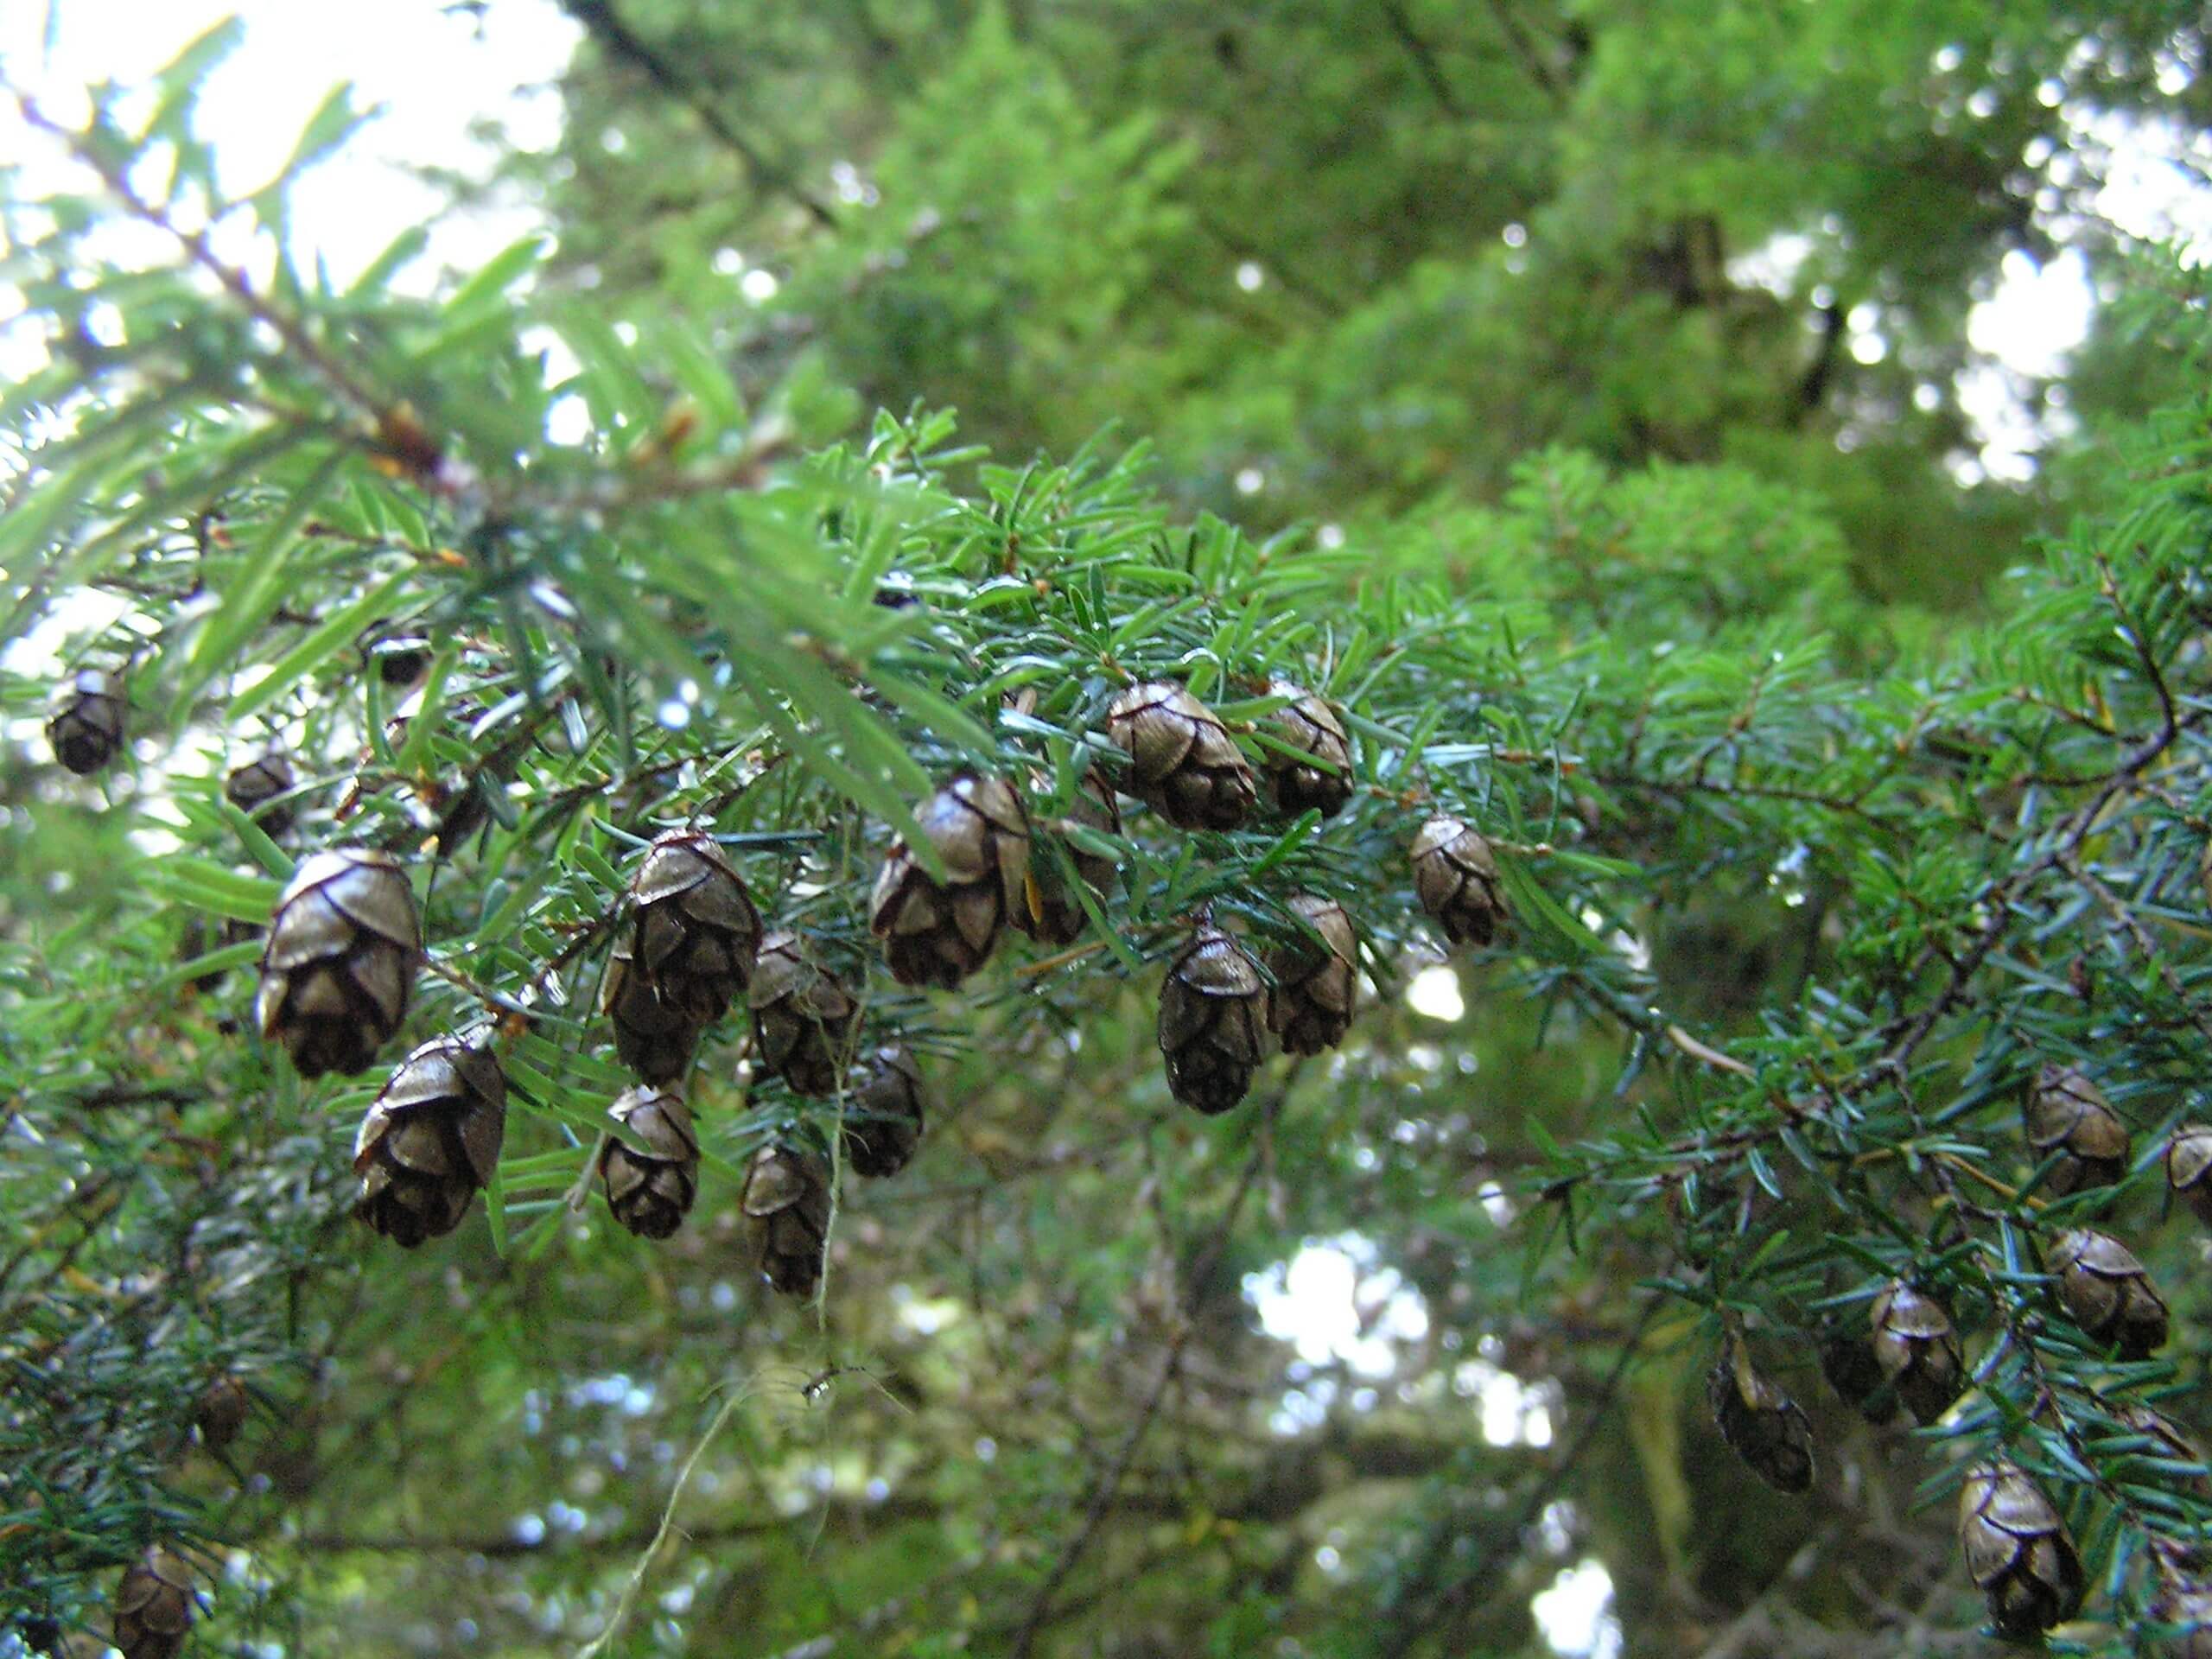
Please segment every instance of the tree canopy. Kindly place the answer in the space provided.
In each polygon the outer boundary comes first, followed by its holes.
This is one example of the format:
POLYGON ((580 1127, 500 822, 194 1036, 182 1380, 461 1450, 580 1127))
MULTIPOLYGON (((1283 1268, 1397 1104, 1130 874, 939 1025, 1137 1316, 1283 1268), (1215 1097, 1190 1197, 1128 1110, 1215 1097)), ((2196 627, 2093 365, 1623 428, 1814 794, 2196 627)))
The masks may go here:
POLYGON ((426 270, 419 230, 342 280, 296 257, 287 192, 359 118, 335 93, 276 182, 229 200, 194 120, 224 29, 146 87, 95 89, 88 122, 13 97, 67 182, 0 174, 6 270, 48 364, 0 397, 0 1652, 218 1654, 1352 1656, 1971 1651, 1987 1633, 2111 1655, 2212 1643, 2202 1227, 2212 1224, 2209 400, 2201 275, 2101 217, 2113 143, 2191 140, 2204 123, 2201 12, 2171 3, 1127 3, 565 0, 582 30, 560 144, 452 188, 525 188, 548 227, 470 271, 426 270), (2048 424, 2034 477, 1986 474, 1961 399, 1971 309, 2012 256, 2069 250, 2103 286, 2097 329, 2061 378, 2019 389, 2048 424))

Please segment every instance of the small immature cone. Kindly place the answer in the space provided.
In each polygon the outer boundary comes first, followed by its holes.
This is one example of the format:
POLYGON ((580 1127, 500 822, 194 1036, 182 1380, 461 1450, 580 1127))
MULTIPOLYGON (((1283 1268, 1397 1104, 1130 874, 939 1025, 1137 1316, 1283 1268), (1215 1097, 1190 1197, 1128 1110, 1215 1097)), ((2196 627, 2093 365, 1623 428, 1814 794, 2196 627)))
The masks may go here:
POLYGON ((882 941, 892 976, 901 984, 951 988, 979 968, 995 948, 1006 924, 1028 912, 1030 835, 1020 798, 1003 780, 965 772, 929 798, 916 810, 916 822, 946 869, 943 883, 930 876, 904 840, 894 844, 875 882, 870 909, 870 930, 882 941))
POLYGON ((210 1382, 195 1402, 193 1421, 201 1443, 213 1452, 223 1450, 234 1441, 248 1420, 251 1401, 244 1383, 235 1376, 225 1373, 210 1382))
MULTIPOLYGON (((1070 890, 1056 860, 1032 852, 1029 902, 1015 904, 1010 918, 1014 926, 1040 944, 1056 948, 1071 944, 1083 934, 1090 920, 1077 896, 1070 890)), ((1096 771, 1084 777, 1065 817, 1105 834, 1120 836, 1122 827, 1114 788, 1096 771)), ((1113 860, 1093 854, 1071 842, 1066 848, 1078 878, 1102 898, 1109 891, 1117 874, 1113 860)))
POLYGON ((750 1251, 772 1287, 779 1293, 799 1297, 812 1296, 820 1283, 830 1213, 831 1197, 828 1171, 814 1154, 778 1146, 762 1147, 748 1167, 741 1201, 750 1251))
POLYGON ((2212 1128, 2201 1124, 2185 1124, 2176 1129, 2166 1152, 2166 1171, 2172 1191, 2207 1227, 2212 1227, 2212 1128))
POLYGON ((105 768, 123 745, 125 726, 125 704, 122 695, 106 673, 87 669, 73 676, 45 729, 57 759, 70 772, 85 777, 105 768))
POLYGON ((664 1240, 676 1233, 696 1197, 700 1157, 692 1117, 681 1096, 671 1090, 642 1088, 624 1091, 608 1112, 626 1135, 609 1137, 601 1156, 601 1173, 611 1211, 620 1224, 637 1236, 652 1240, 664 1240))
POLYGON ((2084 1586, 2082 1564, 2057 1512, 2042 1490, 2016 1465, 2000 1460, 1971 1471, 1962 1486, 1959 1509, 1959 1541, 1971 1578, 1986 1597, 1993 1624, 2009 1640, 2031 1640, 2072 1617, 2079 1608, 2084 1586))
POLYGON ((765 1068, 780 1077, 797 1094, 825 1098, 835 1093, 852 1046, 856 1004, 842 985, 808 957, 797 933, 781 929, 764 938, 748 994, 757 1052, 765 1068))
POLYGON ((1720 1436, 1756 1474, 1779 1491, 1795 1494, 1809 1491, 1815 1471, 1814 1445, 1808 1420, 1796 1403, 1754 1370, 1738 1344, 1727 1344, 1708 1378, 1708 1401, 1720 1436))
POLYGON ((1823 1376, 1839 1396, 1869 1421, 1881 1426, 1895 1420, 1898 1400, 1870 1341, 1864 1336, 1837 1329, 1828 1333, 1820 1347, 1820 1359, 1823 1376))
POLYGON ((1303 892, 1289 899, 1287 907, 1311 925, 1321 938, 1284 942, 1269 953, 1267 964, 1275 981, 1269 1001, 1268 1025, 1280 1039, 1285 1053, 1309 1056, 1339 1045, 1351 1023, 1357 989, 1356 937, 1350 916, 1336 901, 1303 892))
POLYGON ((645 974, 638 969, 633 954, 635 933, 626 926, 616 938, 602 982, 601 1005, 613 1028, 618 1056, 645 1084, 665 1085, 679 1081, 690 1067, 704 1026, 666 1005, 645 974))
POLYGON ((879 1048, 864 1075, 847 1096, 842 1128, 844 1159, 863 1178, 886 1178, 898 1174, 911 1159, 925 1130, 927 1100, 922 1076, 911 1052, 898 1045, 879 1048))
POLYGON ((1874 1357, 1885 1379, 1919 1423, 1925 1425, 1936 1421, 1964 1390, 1966 1376, 1962 1349, 1948 1313, 1940 1303, 1901 1281, 1894 1281, 1876 1298, 1871 1310, 1871 1343, 1874 1357))
POLYGON ((196 1606, 189 1568, 175 1555, 157 1546, 125 1571, 118 1585, 113 1605, 112 1634, 114 1643, 127 1659, 172 1659, 181 1651, 194 1619, 196 1606))
POLYGON ((2093 1341, 2116 1346, 2123 1360, 2143 1360, 2168 1339, 2170 1312, 2141 1262, 2121 1243, 2106 1233, 2075 1228, 2062 1234, 2053 1247, 2048 1265, 2056 1278, 2059 1294, 2070 1317, 2093 1341))
POLYGON ((1287 817, 1317 809, 1325 818, 1333 817, 1349 799, 1354 787, 1349 739, 1336 713, 1324 699, 1297 686, 1278 681, 1270 687, 1271 694, 1293 696, 1296 699, 1268 718, 1272 737, 1313 759, 1305 762, 1270 747, 1264 757, 1265 779, 1272 805, 1287 817))
POLYGON ((1441 814, 1424 823, 1411 845, 1410 856, 1417 894, 1424 908, 1453 944, 1471 942, 1484 948, 1491 944, 1505 911, 1497 864, 1489 843, 1479 833, 1457 817, 1441 814))
MULTIPOLYGON (((2176 1423, 2146 1405, 2132 1402, 2111 1403, 2110 1414, 2128 1429, 2152 1442, 2136 1454, 2201 1467, 2206 1464, 2205 1453, 2176 1423)), ((2212 1496, 2212 1473, 2161 1471, 2154 1478, 2175 1490, 2201 1499, 2212 1496)))
POLYGON ((413 894, 401 866, 388 854, 362 849, 315 852, 300 863, 278 898, 264 946, 257 1009, 262 1035, 283 1043, 302 1077, 312 1078, 331 1071, 359 1072, 397 1030, 408 1006, 412 978, 422 956, 422 936, 413 894))
POLYGON ((2028 1090, 2023 1112, 2026 1138, 2038 1162, 2056 1154, 2058 1158, 2044 1185, 2055 1197, 2118 1182, 2127 1171, 2130 1133, 2096 1085, 2079 1070, 2046 1063, 2028 1090))
POLYGON ((357 1213, 378 1231, 408 1249, 455 1230, 496 1167, 504 1135, 506 1081, 496 1057, 486 1047, 449 1034, 422 1044, 400 1063, 363 1119, 355 1142, 353 1169, 361 1184, 357 1213))
POLYGON ((1188 830, 1230 830, 1243 823, 1256 801, 1253 771, 1218 716, 1181 686, 1169 682, 1151 682, 1132 687, 1116 698, 1106 715, 1109 737, 1131 758, 1123 786, 1174 825, 1188 830))
POLYGON ((762 935, 762 924, 745 884, 709 836, 692 831, 670 831, 656 838, 641 860, 630 889, 634 913, 623 928, 632 969, 651 986, 665 1010, 702 1026, 721 1018, 749 982, 762 935))
POLYGON ((1255 962, 1232 938, 1211 924, 1202 925, 1168 969, 1160 993, 1157 1037, 1163 1053, 1170 1090, 1176 1098, 1209 1116, 1226 1112, 1243 1099, 1263 1054, 1267 988, 1255 962))
POLYGON ((225 796, 231 804, 256 820, 265 833, 273 838, 283 836, 292 828, 296 818, 293 806, 288 801, 263 810, 265 804, 294 788, 296 779, 289 759, 279 750, 273 748, 230 772, 226 781, 225 796))

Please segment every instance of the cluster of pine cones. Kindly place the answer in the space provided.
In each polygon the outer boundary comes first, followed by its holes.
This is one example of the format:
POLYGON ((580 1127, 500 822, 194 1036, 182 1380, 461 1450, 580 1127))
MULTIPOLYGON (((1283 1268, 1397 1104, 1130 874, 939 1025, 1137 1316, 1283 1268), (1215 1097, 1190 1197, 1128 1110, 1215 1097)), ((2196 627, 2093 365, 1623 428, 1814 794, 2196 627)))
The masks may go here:
MULTIPOLYGON (((2027 1471, 2001 1456, 1971 1469, 1961 1491, 1957 1522, 1961 1551, 1999 1634, 2030 1641, 2078 1613, 2086 1586, 2081 1558, 2056 1506, 2027 1471)), ((1891 1423, 1901 1405, 1922 1426, 1938 1421, 1966 1390, 1970 1372, 1950 1312, 1935 1293, 1897 1279, 1874 1297, 1865 1336, 1832 1331, 1820 1351, 1822 1372, 1838 1395, 1873 1424, 1891 1423)), ((2145 1360, 2169 1338, 2170 1309, 2140 1260, 2117 1237, 2087 1227, 2065 1229, 2043 1248, 2043 1265, 2063 1313, 2090 1343, 2127 1363, 2145 1360)), ((2119 1183, 2130 1167, 2130 1131, 2097 1085, 2077 1068, 2045 1064, 2024 1093, 2024 1139, 2037 1162, 2041 1189, 2059 1198, 2119 1183)), ((1791 1494, 1809 1491, 1815 1465, 1812 1429, 1802 1408, 1755 1370, 1740 1334, 1729 1337, 1708 1379, 1708 1399, 1720 1436, 1766 1483, 1791 1494)), ((2171 1189, 2207 1226, 2212 1226, 2212 1127, 2188 1124, 2175 1131, 2164 1160, 2171 1189)), ((2192 1561, 2160 1556, 2164 1621, 2212 1625, 2212 1595, 2192 1561)), ((2139 1403, 2114 1408, 2119 1419, 2173 1460, 2201 1464, 2202 1456, 2172 1421, 2139 1403)))
MULTIPOLYGON (((913 1154, 927 1115, 923 1075, 903 1045, 861 1046, 859 1001, 791 929, 766 929, 743 879, 708 834, 690 829, 663 834, 643 852, 620 911, 601 1003, 618 1055, 639 1082, 613 1102, 599 1173, 613 1216, 633 1234, 661 1240, 678 1229, 696 1193, 700 1147, 682 1087, 703 1033, 743 999, 758 1064, 801 1096, 841 1100, 843 1159, 862 1176, 894 1175, 913 1154)), ((1037 855, 1021 795, 1005 779, 963 772, 921 804, 914 817, 927 849, 893 845, 870 897, 869 920, 893 979, 906 986, 953 989, 985 963, 1009 926, 1052 948, 1079 939, 1116 878, 1113 860, 1071 839, 1066 863, 1037 855)), ((385 852, 354 848, 317 851, 301 861, 276 903, 262 957, 256 1020, 306 1077, 365 1070, 403 1024, 424 945, 412 889, 400 864, 385 852)), ((1340 1044, 1353 1018, 1358 976, 1354 920, 1335 899, 1301 891, 1283 900, 1304 933, 1257 956, 1206 915, 1170 960, 1160 992, 1157 1033, 1170 1092, 1203 1114, 1225 1113, 1243 1099, 1270 1048, 1309 1056, 1340 1044)), ((1118 787, 1179 830, 1231 830, 1266 805, 1281 817, 1339 812, 1354 791, 1350 742, 1338 714, 1320 696, 1278 681, 1256 770, 1216 714, 1179 683, 1151 681, 1124 690, 1106 710, 1106 734, 1127 760, 1117 778, 1086 774, 1068 821, 1108 837, 1122 832, 1118 787)), ((402 1060, 364 1118, 355 1144, 360 1214, 378 1230, 409 1248, 457 1229, 496 1166, 503 1137, 506 1084, 492 1032, 435 1037, 402 1060)), ((817 1288, 830 1210, 831 1172, 813 1149, 771 1144, 749 1166, 740 1201, 756 1265, 778 1290, 806 1296, 817 1288)), ((1409 849, 1417 897, 1450 942, 1491 943, 1505 910, 1491 846, 1461 819, 1437 816, 1421 826, 1409 849)), ((124 700, 107 676, 89 669, 74 676, 48 729, 58 759, 80 774, 105 766, 123 744, 124 700)), ((230 773, 226 797, 274 836, 291 826, 295 775, 283 753, 271 749, 230 773)))

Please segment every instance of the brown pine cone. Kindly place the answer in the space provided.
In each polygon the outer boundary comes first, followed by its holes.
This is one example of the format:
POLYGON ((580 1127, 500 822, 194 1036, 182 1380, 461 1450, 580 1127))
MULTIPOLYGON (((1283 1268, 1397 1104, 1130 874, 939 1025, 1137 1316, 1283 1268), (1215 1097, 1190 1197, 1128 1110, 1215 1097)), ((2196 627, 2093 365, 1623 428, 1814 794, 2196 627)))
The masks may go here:
MULTIPOLYGON (((2133 1454, 2171 1462, 2195 1465, 2202 1471, 2206 1463, 2204 1452, 2178 1425, 2152 1408, 2138 1402, 2107 1402, 2109 1414, 2127 1430, 2152 1442, 2133 1454)), ((2212 1472, 2190 1472, 2159 1471, 2152 1477, 2190 1496, 2202 1499, 2212 1496, 2212 1472)))
POLYGON ((750 1253, 773 1288, 783 1294, 810 1298, 821 1282, 831 1205, 828 1170, 814 1154, 773 1145, 760 1147, 748 1167, 741 1200, 750 1253))
POLYGON ((695 1199, 700 1164, 698 1147, 691 1116, 681 1096, 671 1090, 639 1087, 625 1091, 611 1106, 609 1115, 628 1136, 609 1136, 601 1155, 601 1173, 611 1212, 620 1224, 636 1236, 652 1240, 665 1240, 677 1231, 695 1199))
POLYGON ((1169 1089, 1176 1098, 1209 1116, 1226 1112, 1243 1099, 1264 1053, 1267 988, 1257 964, 1236 941, 1211 924, 1203 924, 1169 967, 1160 991, 1157 1037, 1165 1058, 1169 1089))
POLYGON ((1306 762, 1271 747, 1262 760, 1266 783, 1274 810, 1288 817, 1315 809, 1325 818, 1333 817, 1349 799, 1354 789, 1349 739, 1334 709, 1319 696, 1279 680, 1270 686, 1271 695, 1292 695, 1295 700, 1267 717, 1271 737, 1313 759, 1306 762))
POLYGON ((695 831, 671 831, 658 836, 645 853, 630 889, 634 913, 623 928, 631 969, 652 988, 664 1008, 702 1027, 721 1018, 750 979, 762 935, 762 923, 744 882, 709 835, 695 831))
POLYGON ((899 1173, 910 1160, 925 1130, 927 1094, 919 1069, 910 1052, 899 1045, 879 1047, 870 1066, 846 1098, 842 1128, 844 1157, 851 1167, 862 1177, 887 1178, 899 1173))
POLYGON ((2079 1070, 2046 1063, 2026 1094, 2024 1116, 2026 1139, 2038 1161, 2057 1156, 2045 1184, 2051 1194, 2060 1196, 2118 1182, 2127 1171, 2130 1133, 2096 1085, 2079 1070))
POLYGON ((282 751, 272 747, 254 760, 235 768, 226 776, 225 798, 240 810, 255 818, 265 833, 274 839, 288 833, 295 823, 295 809, 289 800, 266 805, 293 789, 296 780, 292 766, 282 751))
POLYGON ((1353 1015, 1357 981, 1356 935, 1350 916, 1337 902, 1306 892, 1290 897, 1286 907, 1306 922, 1320 938, 1283 942, 1268 953, 1268 965, 1274 982, 1268 1005, 1268 1025, 1280 1039, 1285 1053, 1309 1056, 1338 1046, 1348 1030, 1353 1015))
POLYGON ((2042 1490, 2016 1465, 1999 1460, 1972 1470, 1962 1486, 1959 1509, 1960 1542, 1971 1578, 1985 1594, 1993 1624, 2000 1634, 2012 1640, 2031 1640, 2075 1614, 2085 1586, 2082 1564, 2057 1512, 2042 1490))
POLYGON ((1779 1491, 1798 1495, 1810 1490, 1815 1471, 1814 1445, 1808 1420, 1796 1402, 1756 1372, 1738 1344, 1728 1344, 1708 1376, 1708 1401, 1720 1436, 1756 1474, 1779 1491))
POLYGON ((1492 943, 1505 910, 1497 868, 1490 844, 1480 834, 1457 817, 1440 814, 1424 823, 1412 843, 1410 854, 1416 893, 1425 910, 1453 944, 1470 942, 1484 948, 1492 943))
POLYGON ((2143 1360, 2168 1339, 2170 1312, 2141 1262, 2125 1245, 2107 1234, 2087 1229, 2072 1229, 2062 1234, 2053 1246, 2048 1265, 2057 1281, 2058 1294, 2069 1316, 2093 1341, 2116 1346, 2123 1360, 2143 1360))
POLYGON ((172 1659, 181 1651, 194 1618, 197 1605, 189 1568, 171 1552, 156 1546, 138 1562, 126 1569, 119 1583, 113 1605, 112 1634, 115 1645, 127 1659, 172 1659))
POLYGON ((234 1376, 226 1373, 211 1380, 194 1403, 193 1423, 202 1445, 213 1451, 224 1450, 236 1440, 248 1419, 251 1400, 243 1382, 234 1376))
POLYGON ((261 1034, 283 1043, 302 1076, 311 1079, 334 1071, 353 1074, 365 1069, 403 1021, 423 945, 415 899, 405 874, 391 855, 363 849, 317 851, 302 861, 276 901, 263 954, 257 1011, 261 1034))
POLYGON ((894 844, 877 879, 870 906, 870 929, 882 942, 892 976, 900 984, 953 988, 982 963, 995 949, 1006 922, 1027 913, 1030 842, 1027 820, 1017 793, 1002 780, 965 772, 923 802, 915 814, 918 825, 944 865, 947 879, 941 883, 928 874, 903 840, 894 844))
POLYGON ((1869 1421, 1879 1425, 1894 1420, 1898 1400, 1867 1338, 1839 1329, 1830 1331, 1821 1344, 1820 1359, 1823 1375, 1838 1395, 1869 1421))
POLYGON ((644 1084, 665 1086, 678 1082, 690 1068, 704 1026, 664 1004, 647 977, 638 969, 632 954, 635 933, 626 925, 617 935, 601 985, 601 1007, 612 1026, 618 1057, 644 1084))
MULTIPOLYGON (((1058 860, 1033 849, 1031 861, 1032 902, 1015 904, 1009 918, 1014 925, 1040 944, 1055 948, 1070 945, 1081 937, 1090 922, 1077 895, 1071 890, 1058 860)), ((1117 837, 1123 832, 1115 790, 1098 772, 1086 774, 1065 816, 1071 821, 1117 837)), ((1112 860, 1087 851, 1070 842, 1065 848, 1078 878, 1103 900, 1116 880, 1117 868, 1112 860)))
POLYGON ((506 1080, 496 1058, 487 1048, 448 1034, 422 1044, 397 1067, 365 1116, 356 1138, 353 1169, 361 1183, 357 1213, 376 1230, 408 1249, 455 1230, 496 1167, 504 1135, 506 1080))
POLYGON ((1871 1312, 1872 1351, 1885 1378, 1917 1421, 1925 1426, 1937 1421, 1965 1389, 1966 1376, 1962 1350, 1949 1315, 1942 1305, 1902 1281, 1894 1281, 1875 1298, 1871 1312))
POLYGON ((2175 1130, 2166 1154, 2166 1172, 2171 1190, 2206 1226, 2212 1227, 2212 1128, 2201 1124, 2184 1124, 2175 1130))
POLYGON ((1107 714, 1108 734, 1131 759, 1122 787, 1175 825, 1188 830, 1230 830, 1243 823, 1256 801, 1254 772, 1217 716, 1181 686, 1167 682, 1151 682, 1129 688, 1115 699, 1107 714))
POLYGON ((821 1098, 834 1096, 853 1047, 857 1005, 841 983, 810 960, 796 932, 780 929, 764 938, 748 994, 757 1052, 761 1065, 801 1095, 821 1098))
POLYGON ((124 744, 126 706, 123 695, 106 673, 86 668, 73 674, 45 729, 57 760, 72 773, 86 777, 108 766, 124 744))

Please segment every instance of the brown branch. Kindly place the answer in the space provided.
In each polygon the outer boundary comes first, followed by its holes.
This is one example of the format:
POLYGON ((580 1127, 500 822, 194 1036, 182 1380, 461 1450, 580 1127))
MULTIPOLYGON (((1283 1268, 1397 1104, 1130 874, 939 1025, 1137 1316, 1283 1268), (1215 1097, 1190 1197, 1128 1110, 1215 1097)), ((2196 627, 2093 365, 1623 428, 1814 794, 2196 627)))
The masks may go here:
POLYGON ((1396 37, 1413 60, 1425 85, 1446 113, 1454 119, 1465 119, 1467 112, 1446 78, 1432 48, 1413 26, 1400 0, 1377 0, 1378 7, 1396 37))

